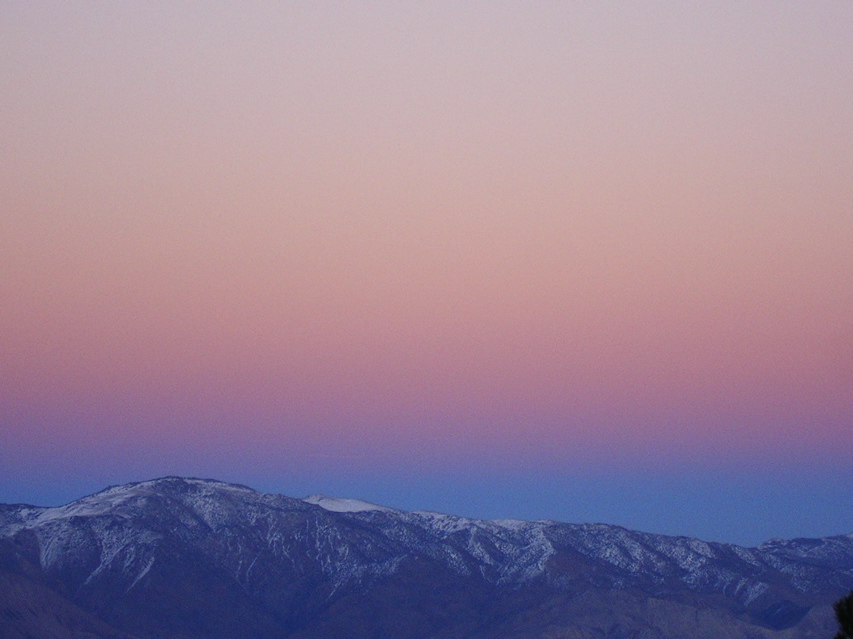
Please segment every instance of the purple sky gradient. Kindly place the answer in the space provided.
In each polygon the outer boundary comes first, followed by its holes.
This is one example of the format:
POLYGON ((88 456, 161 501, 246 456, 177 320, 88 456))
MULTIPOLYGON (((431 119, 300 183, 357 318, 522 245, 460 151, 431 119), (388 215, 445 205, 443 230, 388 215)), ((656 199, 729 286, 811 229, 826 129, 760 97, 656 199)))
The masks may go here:
POLYGON ((59 503, 112 484, 170 474, 217 477, 295 496, 318 492, 479 516, 597 521, 734 542, 853 532, 853 126, 853 5, 846 3, 541 3, 537 4, 295 3, 117 5, 7 2, 0 11, 0 501, 59 503))

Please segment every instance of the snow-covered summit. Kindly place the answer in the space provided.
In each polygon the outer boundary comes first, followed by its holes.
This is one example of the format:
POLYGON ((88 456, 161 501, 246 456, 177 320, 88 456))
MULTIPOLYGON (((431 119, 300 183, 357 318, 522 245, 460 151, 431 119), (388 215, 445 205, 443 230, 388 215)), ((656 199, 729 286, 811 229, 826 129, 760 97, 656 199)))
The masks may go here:
MULTIPOLYGON (((758 631, 747 636, 769 639, 770 631, 796 626, 812 606, 825 606, 853 586, 853 536, 770 541, 757 549, 644 533, 604 524, 572 524, 549 521, 483 520, 429 511, 403 511, 359 500, 317 494, 301 499, 259 492, 245 486, 195 478, 168 477, 111 488, 53 509, 22 505, 0 505, 0 554, 46 582, 61 584, 63 593, 79 593, 79 601, 118 602, 132 610, 142 602, 137 618, 145 619, 152 601, 164 601, 164 609, 197 605, 193 619, 203 619, 209 610, 243 606, 227 633, 207 636, 225 639, 271 604, 279 606, 270 624, 311 609, 325 619, 340 607, 344 629, 361 601, 372 614, 388 604, 397 621, 399 601, 411 602, 418 608, 416 618, 439 617, 457 606, 471 606, 472 619, 480 619, 484 609, 494 619, 508 619, 506 611, 528 611, 531 619, 554 613, 581 596, 638 598, 644 611, 648 598, 681 611, 685 601, 698 601, 697 623, 706 623, 709 608, 733 615, 735 625, 750 619, 758 631)), ((293 627, 272 633, 262 624, 239 635, 257 637, 289 636, 293 627)), ((458 633, 433 636, 469 636, 470 624, 458 633)))

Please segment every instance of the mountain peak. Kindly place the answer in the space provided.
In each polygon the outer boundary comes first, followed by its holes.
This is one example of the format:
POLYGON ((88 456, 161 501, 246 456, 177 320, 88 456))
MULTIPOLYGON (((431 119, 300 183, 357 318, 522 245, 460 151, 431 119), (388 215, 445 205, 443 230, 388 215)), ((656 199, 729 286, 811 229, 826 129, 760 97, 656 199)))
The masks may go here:
MULTIPOLYGON (((301 499, 261 493, 244 486, 200 478, 166 477, 110 488, 58 508, 0 507, 0 602, 27 588, 79 608, 79 615, 95 615, 140 639, 173 636, 210 639, 349 636, 359 639, 375 636, 466 637, 485 624, 492 624, 482 637, 542 637, 540 623, 562 631, 548 636, 621 637, 653 631, 653 636, 742 639, 774 639, 785 628, 787 639, 832 635, 831 603, 853 587, 853 537, 845 535, 820 539, 779 540, 754 548, 632 531, 618 526, 510 520, 485 521, 426 511, 405 512, 361 500, 314 495, 301 499), (631 613, 622 619, 615 611, 627 606, 631 613)), ((48 636, 41 631, 13 632, 0 614, 0 637, 48 636)), ((25 619, 33 600, 27 600, 12 612, 25 619)))

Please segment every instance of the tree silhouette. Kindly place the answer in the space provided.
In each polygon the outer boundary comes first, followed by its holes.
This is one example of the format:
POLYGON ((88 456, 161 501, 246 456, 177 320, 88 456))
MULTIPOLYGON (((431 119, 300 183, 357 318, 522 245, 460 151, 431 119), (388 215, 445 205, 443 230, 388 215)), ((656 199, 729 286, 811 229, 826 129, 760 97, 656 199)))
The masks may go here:
POLYGON ((835 614, 840 628, 839 632, 836 634, 835 639, 853 639, 853 591, 849 595, 837 601, 834 605, 835 614))

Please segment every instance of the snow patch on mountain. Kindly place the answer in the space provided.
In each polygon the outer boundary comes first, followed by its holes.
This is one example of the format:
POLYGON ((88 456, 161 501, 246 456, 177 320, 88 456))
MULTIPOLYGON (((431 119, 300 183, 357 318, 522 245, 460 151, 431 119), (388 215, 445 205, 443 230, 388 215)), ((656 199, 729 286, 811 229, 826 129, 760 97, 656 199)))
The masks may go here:
POLYGON ((330 497, 320 494, 315 494, 301 500, 306 503, 319 506, 325 510, 332 512, 345 513, 376 511, 392 512, 393 509, 381 506, 357 499, 346 499, 330 497))

